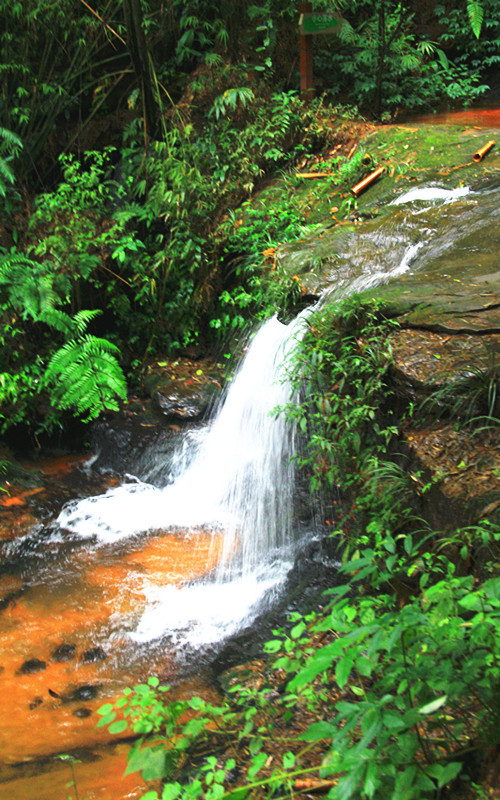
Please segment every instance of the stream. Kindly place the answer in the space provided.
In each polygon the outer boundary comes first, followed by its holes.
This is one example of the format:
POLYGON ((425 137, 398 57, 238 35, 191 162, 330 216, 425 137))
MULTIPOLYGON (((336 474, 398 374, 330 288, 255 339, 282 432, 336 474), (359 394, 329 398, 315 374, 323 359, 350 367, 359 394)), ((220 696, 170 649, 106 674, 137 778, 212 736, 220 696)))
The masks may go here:
MULTIPOLYGON (((41 521, 35 520, 27 533, 2 545, 0 637, 0 753, 0 798, 12 800, 56 800, 78 796, 71 784, 76 777, 79 798, 110 800, 140 797, 144 789, 138 776, 122 777, 127 746, 96 726, 98 707, 117 698, 124 688, 155 674, 173 683, 173 695, 217 697, 208 676, 210 662, 230 638, 250 628, 283 597, 300 557, 322 532, 315 513, 303 514, 293 459, 298 439, 295 427, 273 409, 298 400, 287 370, 295 345, 307 325, 308 309, 287 326, 274 317, 257 329, 223 401, 206 424, 177 435, 168 448, 152 446, 136 465, 128 463, 119 477, 96 467, 97 454, 73 468, 86 487, 41 521)), ((342 281, 333 280, 319 302, 415 275, 421 270, 443 270, 454 252, 448 229, 459 243, 459 263, 490 257, 491 241, 480 232, 498 220, 498 186, 494 182, 472 192, 467 185, 451 191, 432 184, 402 193, 393 203, 392 214, 370 233, 365 247, 355 231, 349 234, 351 258, 362 247, 361 268, 342 281), (460 227, 479 217, 478 236, 459 236, 460 227)))

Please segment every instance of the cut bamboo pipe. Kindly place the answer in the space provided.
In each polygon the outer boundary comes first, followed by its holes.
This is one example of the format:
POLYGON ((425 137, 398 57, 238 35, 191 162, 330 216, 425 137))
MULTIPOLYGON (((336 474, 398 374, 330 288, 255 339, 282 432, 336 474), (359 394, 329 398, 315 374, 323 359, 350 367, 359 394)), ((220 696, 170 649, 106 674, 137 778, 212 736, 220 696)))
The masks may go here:
POLYGON ((476 162, 480 162, 487 153, 492 149, 495 144, 495 140, 490 140, 473 155, 473 160, 476 162))
POLYGON ((384 171, 385 167, 380 167, 373 172, 353 187, 352 187, 351 191, 356 197, 360 194, 374 182, 384 171))
POLYGON ((318 172, 304 173, 298 172, 295 174, 299 177, 306 179, 313 179, 329 177, 333 174, 330 172, 318 172))

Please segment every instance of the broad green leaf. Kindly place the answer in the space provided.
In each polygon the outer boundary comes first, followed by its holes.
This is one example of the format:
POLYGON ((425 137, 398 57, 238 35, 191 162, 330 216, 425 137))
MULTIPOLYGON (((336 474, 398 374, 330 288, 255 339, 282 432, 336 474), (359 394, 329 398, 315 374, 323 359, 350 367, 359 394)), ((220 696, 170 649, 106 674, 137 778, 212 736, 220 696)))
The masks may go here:
POLYGON ((118 720, 109 725, 109 732, 113 734, 117 734, 122 732, 126 730, 128 726, 127 720, 118 720))
POLYGON ((447 695, 445 695, 425 705, 418 709, 418 713, 425 715, 431 714, 440 708, 446 703, 447 699, 447 695))
POLYGON ((462 768, 462 763, 458 762, 451 762, 445 765, 434 764, 427 768, 425 771, 427 775, 437 780, 439 789, 441 788, 450 782, 458 775, 462 768))
POLYGON ((351 652, 339 659, 336 665, 335 671, 335 675, 337 683, 340 688, 343 688, 347 682, 353 666, 354 658, 354 653, 351 652))
POLYGON ((256 775, 264 765, 266 761, 268 756, 265 752, 261 752, 252 759, 252 763, 248 771, 248 779, 253 780, 256 775))
POLYGON ((306 731, 297 738, 299 738, 305 741, 315 741, 332 738, 335 734, 337 730, 337 727, 331 723, 324 721, 321 721, 311 724, 306 731))

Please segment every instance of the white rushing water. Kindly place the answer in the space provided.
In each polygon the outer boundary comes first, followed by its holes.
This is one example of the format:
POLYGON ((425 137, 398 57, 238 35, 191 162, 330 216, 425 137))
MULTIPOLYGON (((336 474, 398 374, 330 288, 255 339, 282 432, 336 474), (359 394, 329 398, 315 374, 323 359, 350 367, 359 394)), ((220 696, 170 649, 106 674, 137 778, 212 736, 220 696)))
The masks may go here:
POLYGON ((469 194, 470 188, 466 186, 458 187, 454 189, 447 189, 436 186, 425 186, 421 187, 417 187, 408 191, 401 195, 391 202, 391 205, 400 205, 420 201, 426 202, 433 201, 443 201, 448 203, 456 200, 469 194))
POLYGON ((162 489, 137 481, 109 490, 106 494, 69 503, 57 518, 59 525, 84 537, 95 537, 103 543, 111 543, 142 532, 164 529, 223 529, 225 533, 225 556, 238 552, 238 558, 231 557, 231 572, 237 562, 238 571, 249 572, 275 548, 280 548, 290 539, 292 519, 291 509, 294 487, 292 456, 295 450, 295 431, 282 414, 272 415, 273 410, 293 400, 293 392, 283 366, 303 324, 301 317, 287 327, 273 317, 261 327, 253 340, 220 410, 213 421, 192 438, 188 461, 179 454, 172 484, 162 489))
POLYGON ((269 597, 284 581, 292 563, 293 529, 295 429, 283 413, 275 414, 274 410, 294 400, 294 390, 289 381, 285 367, 291 351, 304 328, 304 320, 301 316, 287 327, 273 317, 263 325, 253 339, 227 394, 225 401, 213 421, 191 438, 189 447, 178 451, 172 483, 163 490, 137 480, 110 490, 106 494, 69 503, 57 518, 60 527, 86 538, 96 538, 100 544, 109 544, 147 531, 223 531, 223 550, 216 576, 210 583, 183 586, 145 587, 149 605, 132 637, 139 642, 157 638, 167 631, 181 641, 183 631, 189 631, 190 644, 200 644, 224 638, 243 624, 254 618, 264 597, 269 597))

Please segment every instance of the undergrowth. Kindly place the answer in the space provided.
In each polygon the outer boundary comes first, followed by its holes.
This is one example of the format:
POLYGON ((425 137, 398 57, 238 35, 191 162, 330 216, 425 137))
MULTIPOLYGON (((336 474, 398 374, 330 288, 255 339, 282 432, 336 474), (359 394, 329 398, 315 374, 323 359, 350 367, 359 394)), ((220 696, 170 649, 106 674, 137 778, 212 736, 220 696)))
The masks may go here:
POLYGON ((289 409, 306 441, 300 463, 310 473, 312 490, 343 492, 347 510, 335 533, 343 556, 338 585, 328 591, 328 605, 320 611, 294 614, 263 648, 268 661, 254 664, 255 676, 241 681, 235 673, 229 690, 218 707, 200 698, 169 702, 169 689, 156 678, 126 691, 121 699, 100 709, 101 723, 117 734, 131 731, 138 737, 130 752, 128 771, 141 771, 147 781, 161 780, 161 788, 152 788, 144 797, 151 800, 225 799, 295 797, 322 794, 334 800, 415 800, 477 796, 487 770, 498 771, 500 716, 500 583, 499 570, 500 526, 487 520, 438 532, 416 516, 412 488, 424 492, 421 482, 396 464, 399 424, 388 411, 390 351, 387 342, 388 323, 375 305, 351 299, 310 319, 310 328, 298 351, 295 364, 304 393, 299 409, 289 409), (480 551, 481 574, 470 567, 480 551))
MULTIPOLYGON (((225 212, 249 196, 265 175, 290 167, 298 156, 320 145, 330 133, 321 100, 307 107, 295 92, 259 93, 224 93, 224 99, 191 123, 175 108, 157 137, 145 149, 139 117, 125 130, 123 146, 59 157, 60 182, 36 198, 26 229, 15 229, 15 245, 0 249, 0 336, 7 345, 1 360, 0 410, 4 429, 24 423, 34 431, 64 425, 63 408, 89 420, 124 396, 122 369, 127 366, 134 381, 140 381, 140 367, 157 352, 174 354, 201 341, 204 347, 219 346, 246 326, 248 318, 267 315, 299 291, 295 284, 275 282, 271 293, 263 253, 269 245, 298 236, 303 221, 291 198, 275 203, 273 232, 264 233, 270 215, 259 212, 254 225, 240 226, 231 214, 223 221, 225 212), (104 402, 103 381, 90 380, 97 372, 95 366, 75 384, 66 369, 60 370, 61 396, 39 397, 50 384, 43 379, 45 368, 60 347, 59 329, 39 315, 52 308, 73 317, 83 311, 102 312, 93 326, 100 343, 100 356, 114 365, 104 402), (115 362, 121 349, 122 364, 115 362)), ((5 180, 16 180, 11 169, 5 180)))

